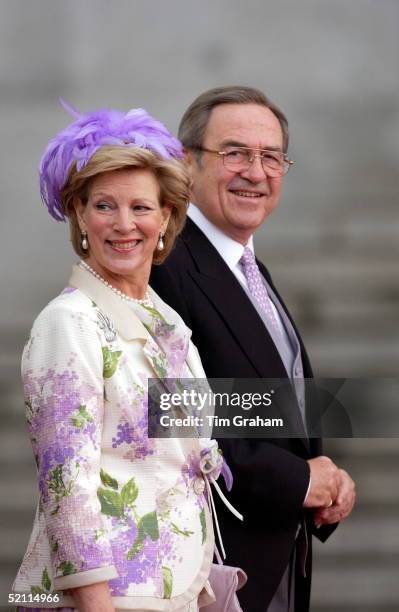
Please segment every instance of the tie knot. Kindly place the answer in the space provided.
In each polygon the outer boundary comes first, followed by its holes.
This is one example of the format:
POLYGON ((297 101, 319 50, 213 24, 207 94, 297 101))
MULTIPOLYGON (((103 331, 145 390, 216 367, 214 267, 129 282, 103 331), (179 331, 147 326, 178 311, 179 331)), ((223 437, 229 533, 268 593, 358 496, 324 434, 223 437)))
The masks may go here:
POLYGON ((245 267, 251 265, 256 264, 255 257, 253 252, 250 248, 246 246, 240 259, 240 263, 245 267))

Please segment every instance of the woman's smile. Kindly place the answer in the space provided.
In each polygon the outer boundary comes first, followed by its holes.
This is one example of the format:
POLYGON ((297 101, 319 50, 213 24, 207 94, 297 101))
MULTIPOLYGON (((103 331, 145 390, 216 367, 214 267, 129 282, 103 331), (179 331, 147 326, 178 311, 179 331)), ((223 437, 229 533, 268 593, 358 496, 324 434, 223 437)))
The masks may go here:
POLYGON ((106 240, 106 243, 110 245, 112 249, 119 253, 123 253, 128 254, 133 252, 137 250, 136 247, 141 243, 141 239, 132 239, 130 240, 106 240))

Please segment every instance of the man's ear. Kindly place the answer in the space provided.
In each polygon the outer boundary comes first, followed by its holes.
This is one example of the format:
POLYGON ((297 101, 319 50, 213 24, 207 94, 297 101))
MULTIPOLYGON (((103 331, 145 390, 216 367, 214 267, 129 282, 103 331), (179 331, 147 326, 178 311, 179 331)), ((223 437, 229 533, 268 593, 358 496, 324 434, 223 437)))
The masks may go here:
POLYGON ((184 158, 187 165, 190 171, 192 171, 198 164, 198 162, 194 152, 193 151, 188 149, 184 149, 184 158))
POLYGON ((198 169, 200 165, 196 153, 191 150, 184 149, 184 160, 186 164, 189 173, 190 179, 190 191, 192 192, 194 185, 194 178, 198 169))

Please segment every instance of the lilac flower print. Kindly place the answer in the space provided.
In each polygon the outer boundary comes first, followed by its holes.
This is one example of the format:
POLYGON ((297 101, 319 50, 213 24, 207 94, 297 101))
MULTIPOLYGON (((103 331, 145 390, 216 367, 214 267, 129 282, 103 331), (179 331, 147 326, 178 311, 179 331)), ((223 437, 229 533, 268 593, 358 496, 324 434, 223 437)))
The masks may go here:
POLYGON ((143 459, 154 453, 154 441, 148 438, 148 399, 142 388, 138 387, 130 393, 124 396, 120 405, 121 411, 121 418, 117 428, 116 436, 112 438, 112 447, 116 448, 122 445, 126 445, 128 447, 123 457, 132 461, 143 459), (132 392, 134 395, 132 400, 132 392))
POLYGON ((75 450, 71 447, 62 447, 57 442, 45 450, 41 456, 36 455, 38 467, 39 490, 43 497, 43 501, 47 501, 48 497, 53 494, 57 503, 60 498, 69 494, 71 488, 65 484, 71 480, 71 465, 70 461, 75 455, 75 450))
POLYGON ((182 465, 181 472, 184 479, 187 484, 190 484, 190 481, 199 475, 201 475, 200 464, 200 460, 201 458, 199 454, 193 451, 186 457, 186 462, 182 465))
POLYGON ((91 538, 81 537, 76 539, 75 544, 76 548, 79 552, 80 558, 80 566, 84 572, 85 571, 101 567, 105 567, 113 564, 113 559, 111 549, 107 542, 95 541, 91 538))
POLYGON ((175 330, 176 326, 174 324, 170 324, 165 318, 156 308, 152 307, 144 306, 145 309, 151 317, 151 321, 149 325, 150 330, 155 337, 162 337, 167 340, 172 335, 175 330))
POLYGON ((66 565, 70 567, 71 573, 85 571, 109 566, 113 564, 113 559, 110 547, 106 542, 95 541, 92 533, 87 536, 75 536, 67 540, 67 545, 59 543, 60 539, 56 540, 58 548, 54 554, 54 564, 58 575, 61 575, 62 569, 66 565))
POLYGON ((68 286, 64 288, 60 295, 67 295, 76 291, 76 289, 77 288, 68 286))
POLYGON ((37 377, 34 376, 33 370, 29 369, 31 370, 26 370, 23 374, 23 384, 25 396, 27 398, 27 402, 31 405, 33 400, 36 396, 37 393, 40 389, 37 377))
POLYGON ((120 423, 117 427, 117 433, 116 437, 112 438, 112 447, 115 448, 124 443, 129 444, 133 443, 134 435, 134 431, 132 426, 127 423, 120 423))
POLYGON ((54 470, 58 466, 65 466, 64 476, 72 459, 79 454, 83 447, 89 442, 96 448, 100 442, 98 429, 96 425, 97 410, 102 408, 102 400, 93 385, 80 380, 75 371, 67 370, 61 373, 57 373, 51 367, 45 374, 35 377, 30 369, 24 373, 24 388, 26 399, 26 410, 29 430, 35 457, 38 464, 40 488, 42 493, 46 495, 46 483, 50 469, 54 470))
POLYGON ((90 439, 94 441, 95 440, 98 433, 96 424, 93 421, 92 423, 88 423, 83 431, 83 432, 86 436, 90 437, 90 439))
POLYGON ((159 555, 163 563, 166 561, 176 560, 176 548, 175 541, 169 526, 165 526, 160 528, 160 537, 158 545, 159 555))
POLYGON ((184 342, 181 338, 170 344, 170 350, 168 353, 168 357, 169 363, 176 377, 184 375, 180 368, 185 365, 185 361, 187 357, 188 351, 188 343, 184 342))
MULTIPOLYGON (((199 476, 202 475, 200 467, 200 455, 193 450, 186 458, 186 462, 182 465, 181 472, 183 480, 186 486, 186 497, 189 497, 189 492, 193 484, 193 480, 199 476)), ((201 511, 203 508, 205 503, 205 499, 203 495, 197 495, 195 498, 195 503, 201 511)))
POLYGON ((113 564, 111 549, 108 539, 101 535, 104 527, 101 514, 91 505, 91 497, 87 494, 76 489, 74 495, 63 497, 59 504, 59 512, 54 515, 52 520, 48 527, 49 540, 54 543, 53 558, 54 565, 58 567, 65 561, 70 562, 77 568, 86 570, 113 564), (66 516, 74 517, 73 523, 64 520, 66 516))
POLYGON ((98 440, 92 446, 96 447, 98 443, 99 431, 94 422, 88 424, 83 430, 70 425, 66 428, 63 424, 58 428, 57 437, 47 435, 33 443, 34 452, 38 468, 39 489, 45 502, 52 496, 57 504, 61 497, 69 495, 80 472, 90 468, 90 458, 85 449, 88 441, 98 440), (85 468, 87 463, 89 467, 85 468))
POLYGON ((166 340, 171 337, 175 330, 175 325, 169 323, 163 318, 159 315, 160 316, 154 317, 154 321, 153 332, 155 337, 161 336, 166 340))
POLYGON ((146 418, 143 417, 135 422, 134 426, 127 423, 120 423, 117 428, 117 435, 112 440, 112 445, 114 449, 123 444, 127 444, 129 448, 124 455, 124 457, 133 461, 137 459, 143 459, 154 452, 152 447, 153 441, 148 439, 148 427, 146 418))
POLYGON ((118 573, 118 577, 109 581, 110 590, 113 596, 117 596, 126 595, 129 586, 133 584, 141 584, 146 582, 160 571, 158 556, 158 543, 152 540, 148 536, 144 541, 141 549, 132 559, 128 559, 128 554, 135 542, 138 532, 137 527, 132 519, 128 519, 128 528, 124 531, 119 531, 116 537, 111 543, 113 557, 113 561, 118 573))
POLYGON ((61 423, 67 421, 73 411, 77 409, 80 405, 88 403, 92 399, 99 400, 99 394, 93 386, 86 382, 79 381, 79 378, 75 372, 66 370, 60 374, 55 373, 54 369, 49 369, 46 374, 35 378, 30 370, 26 372, 24 378, 24 389, 26 398, 35 398, 36 408, 35 413, 39 412, 38 409, 40 405, 40 414, 37 415, 37 421, 33 426, 40 431, 49 419, 56 423, 61 423))
POLYGON ((178 338, 178 339, 170 344, 170 347, 173 352, 183 352, 183 351, 187 353, 188 347, 187 342, 186 344, 182 338, 178 338))

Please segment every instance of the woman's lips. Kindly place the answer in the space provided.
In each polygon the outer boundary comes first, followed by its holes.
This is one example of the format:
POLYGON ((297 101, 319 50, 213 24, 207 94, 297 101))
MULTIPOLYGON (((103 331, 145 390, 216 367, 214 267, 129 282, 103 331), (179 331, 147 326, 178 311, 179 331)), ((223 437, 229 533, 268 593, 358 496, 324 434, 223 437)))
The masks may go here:
POLYGON ((107 242, 112 248, 114 250, 121 253, 127 253, 133 251, 139 243, 141 241, 137 239, 133 240, 127 241, 115 241, 107 240, 107 242))

